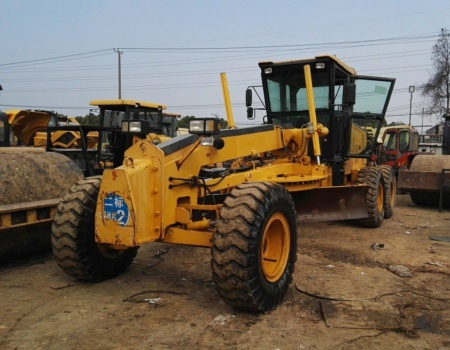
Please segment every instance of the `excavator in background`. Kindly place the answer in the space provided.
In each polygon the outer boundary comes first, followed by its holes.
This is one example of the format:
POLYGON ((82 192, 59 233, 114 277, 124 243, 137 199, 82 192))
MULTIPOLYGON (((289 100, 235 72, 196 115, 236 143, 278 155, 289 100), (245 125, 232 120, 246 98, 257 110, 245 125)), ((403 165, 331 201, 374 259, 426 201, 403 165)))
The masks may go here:
POLYGON ((421 205, 438 206, 441 211, 443 206, 450 207, 450 115, 444 115, 444 124, 442 146, 442 155, 426 154, 420 154, 415 157, 410 167, 409 171, 403 171, 399 173, 398 182, 398 188, 409 193, 412 201, 416 204, 421 205))
POLYGON ((44 250, 50 250, 50 225, 58 203, 72 185, 86 176, 99 175, 107 168, 112 168, 123 162, 123 149, 130 147, 136 135, 153 143, 160 143, 167 140, 175 134, 177 114, 165 114, 166 106, 161 104, 130 100, 95 100, 90 103, 100 109, 99 122, 95 125, 81 125, 72 118, 63 117, 52 111, 28 110, 0 112, 0 176, 2 185, 0 189, 0 261, 21 257, 44 250), (121 129, 121 124, 130 120, 146 122, 147 128, 140 133, 130 132, 121 129))
MULTIPOLYGON (((394 209, 395 177, 390 166, 377 166, 375 152, 379 133, 393 89, 395 79, 357 75, 355 70, 333 56, 318 56, 314 58, 279 62, 259 62, 266 114, 263 124, 244 128, 235 128, 226 78, 221 80, 229 128, 220 130, 220 121, 214 117, 190 120, 189 133, 158 144, 150 141, 142 131, 147 127, 143 120, 121 120, 121 129, 130 137, 134 135, 132 145, 122 143, 123 163, 112 169, 105 169, 102 176, 87 177, 74 185, 59 204, 52 225, 52 249, 58 265, 68 274, 81 280, 100 281, 120 275, 130 265, 142 244, 154 241, 211 248, 211 265, 214 284, 223 300, 234 307, 253 312, 264 312, 275 308, 282 300, 291 282, 297 254, 297 234, 302 222, 329 220, 355 220, 364 227, 379 227, 385 219, 392 217, 394 209)), ((246 101, 249 117, 253 119, 252 90, 246 90, 246 101)))

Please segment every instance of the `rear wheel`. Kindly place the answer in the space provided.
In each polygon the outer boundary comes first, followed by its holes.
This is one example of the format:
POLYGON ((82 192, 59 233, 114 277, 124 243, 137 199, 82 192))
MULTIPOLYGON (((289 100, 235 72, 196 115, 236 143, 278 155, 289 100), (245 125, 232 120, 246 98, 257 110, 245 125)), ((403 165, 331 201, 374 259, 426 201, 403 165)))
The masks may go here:
POLYGON ((436 206, 439 202, 439 193, 437 192, 415 191, 410 191, 410 197, 413 202, 418 205, 431 206, 436 206))
POLYGON ((376 167, 365 167, 360 170, 358 176, 358 183, 369 185, 369 189, 367 193, 366 202, 366 206, 368 217, 357 221, 363 226, 376 228, 380 226, 383 221, 385 213, 385 207, 384 203, 385 199, 384 192, 385 187, 381 170, 376 167))
POLYGON ((117 276, 125 270, 131 263, 137 252, 137 247, 124 250, 112 250, 108 245, 96 244, 94 223, 96 204, 100 185, 101 177, 93 177, 80 181, 70 189, 70 193, 65 196, 58 206, 52 225, 52 233, 51 238, 53 254, 59 266, 68 274, 81 280, 94 281, 100 281, 117 276))
POLYGON ((396 199, 396 180, 393 168, 387 165, 382 165, 378 167, 382 173, 384 186, 384 218, 387 219, 392 217, 394 212, 395 205, 396 199))
POLYGON ((220 210, 213 239, 212 256, 212 274, 215 285, 222 298, 229 304, 240 309, 257 312, 264 312, 275 308, 282 300, 291 282, 296 260, 297 235, 296 214, 292 197, 286 189, 278 184, 264 182, 243 184, 233 189, 225 200, 223 206, 220 210))

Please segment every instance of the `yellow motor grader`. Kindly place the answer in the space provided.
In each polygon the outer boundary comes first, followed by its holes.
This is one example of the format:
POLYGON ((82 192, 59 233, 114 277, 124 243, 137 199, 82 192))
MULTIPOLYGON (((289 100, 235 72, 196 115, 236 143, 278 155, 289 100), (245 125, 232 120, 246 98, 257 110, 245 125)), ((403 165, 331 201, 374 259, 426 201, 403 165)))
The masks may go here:
POLYGON ((0 175, 1 179, 0 196, 0 261, 23 257, 41 251, 50 249, 50 226, 58 203, 71 186, 86 176, 101 174, 105 168, 117 166, 123 162, 123 149, 131 146, 135 136, 156 143, 165 141, 175 134, 176 119, 178 115, 165 113, 166 106, 161 104, 131 100, 93 100, 90 104, 100 109, 98 123, 94 125, 80 125, 75 121, 50 111, 34 110, 12 110, 0 113, 0 175), (144 120, 149 125, 144 134, 127 135, 121 128, 121 122, 129 120, 144 120))
MULTIPOLYGON (((263 312, 275 308, 282 300, 292 279, 296 259, 297 235, 302 221, 352 219, 367 227, 380 227, 384 218, 392 217, 395 204, 395 179, 389 166, 376 166, 376 142, 393 88, 395 79, 363 76, 333 56, 319 56, 314 58, 281 62, 260 62, 265 115, 263 124, 244 128, 235 128, 232 113, 227 113, 230 129, 220 130, 219 120, 214 118, 195 119, 190 121, 189 132, 157 145, 137 136, 132 146, 124 151, 123 163, 115 169, 106 169, 101 177, 92 177, 79 181, 59 203, 52 227, 52 248, 57 262, 65 272, 81 280, 99 281, 117 276, 129 266, 142 244, 155 241, 206 247, 210 248, 213 281, 222 299, 236 308, 256 312, 263 312)), ((146 126, 142 120, 122 121, 122 130, 139 135, 146 126)), ((251 87, 246 93, 249 118, 254 118, 251 87)), ((226 79, 222 79, 227 112, 231 110, 226 79)))

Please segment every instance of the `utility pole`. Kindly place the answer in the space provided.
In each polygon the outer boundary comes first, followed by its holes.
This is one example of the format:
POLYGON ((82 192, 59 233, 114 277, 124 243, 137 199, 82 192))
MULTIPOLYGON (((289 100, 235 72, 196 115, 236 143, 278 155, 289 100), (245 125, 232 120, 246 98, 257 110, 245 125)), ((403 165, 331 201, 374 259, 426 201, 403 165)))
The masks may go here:
POLYGON ((123 51, 120 51, 120 49, 114 49, 114 51, 118 53, 118 98, 121 99, 121 54, 123 54, 123 51))
MULTIPOLYGON (((423 130, 424 124, 423 126, 424 118, 424 107, 422 110, 422 129, 421 133, 424 140, 424 136, 422 135, 424 135, 423 130)), ((424 142, 424 141, 425 140, 421 141, 424 142)))
POLYGON ((410 128, 412 124, 411 123, 412 106, 413 94, 415 90, 415 86, 409 86, 410 100, 410 104, 409 121, 409 126, 410 128))

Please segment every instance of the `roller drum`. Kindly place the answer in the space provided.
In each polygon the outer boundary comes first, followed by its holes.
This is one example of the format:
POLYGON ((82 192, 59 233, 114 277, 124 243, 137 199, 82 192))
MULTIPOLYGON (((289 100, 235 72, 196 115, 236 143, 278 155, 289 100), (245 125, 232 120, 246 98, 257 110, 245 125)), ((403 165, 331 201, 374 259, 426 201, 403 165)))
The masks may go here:
POLYGON ((79 167, 64 155, 53 152, 46 152, 42 149, 24 147, 20 148, 6 148, 0 148, 0 262, 21 258, 40 252, 50 250, 50 229, 52 218, 52 213, 58 202, 69 190, 71 186, 83 178, 83 174, 79 167))
MULTIPOLYGON (((440 187, 442 173, 442 169, 450 169, 450 155, 417 155, 414 159, 411 165, 410 172, 418 179, 416 182, 418 187, 409 190, 412 201, 417 204, 431 206, 438 206, 440 193, 439 191, 440 187)), ((448 187, 444 190, 443 204, 446 208, 450 206, 450 196, 449 196, 448 187)), ((446 172, 446 183, 449 182, 450 173, 446 172)))
POLYGON ((441 173, 441 169, 450 169, 450 156, 446 155, 419 155, 414 158, 410 168, 411 171, 434 172, 441 173))
POLYGON ((28 202, 63 197, 68 191, 71 186, 83 178, 82 172, 78 166, 65 156, 54 152, 43 152, 15 150, 10 149, 6 151, 0 150, 0 205, 28 202))

